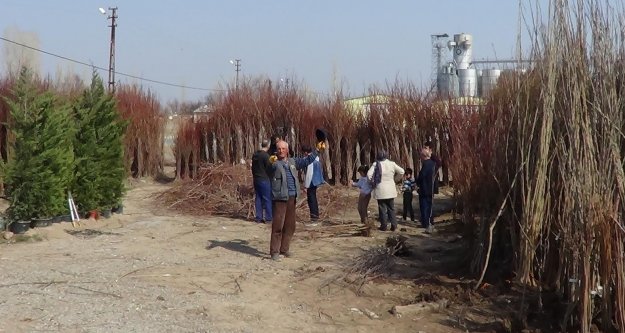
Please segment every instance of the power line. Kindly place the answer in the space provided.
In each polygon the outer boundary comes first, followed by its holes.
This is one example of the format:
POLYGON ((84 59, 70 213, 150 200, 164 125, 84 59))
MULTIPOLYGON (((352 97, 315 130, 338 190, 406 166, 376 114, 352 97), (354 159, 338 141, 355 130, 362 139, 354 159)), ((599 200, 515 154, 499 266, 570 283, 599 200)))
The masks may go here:
MULTIPOLYGON (((42 53, 48 55, 71 62, 75 63, 99 70, 108 72, 110 69, 99 66, 91 64, 64 56, 50 52, 37 48, 21 43, 2 37, 0 37, 0 40, 10 43, 42 53)), ((143 81, 148 82, 164 85, 175 87, 188 89, 206 91, 223 92, 226 90, 220 89, 213 89, 198 87, 182 85, 167 82, 158 80, 151 79, 121 72, 113 71, 113 73, 123 76, 136 79, 143 81)), ((330 93, 321 92, 310 90, 306 92, 319 95, 330 96, 330 93)))
MULTIPOLYGON (((2 37, 0 37, 0 40, 18 45, 41 53, 62 59, 71 62, 90 67, 96 69, 104 71, 108 71, 108 69, 81 61, 60 55, 40 49, 24 44, 2 37)), ((143 81, 169 86, 182 88, 195 90, 210 91, 224 91, 219 89, 212 89, 190 86, 175 84, 163 81, 151 79, 116 71, 113 73, 123 76, 136 79, 143 81)))

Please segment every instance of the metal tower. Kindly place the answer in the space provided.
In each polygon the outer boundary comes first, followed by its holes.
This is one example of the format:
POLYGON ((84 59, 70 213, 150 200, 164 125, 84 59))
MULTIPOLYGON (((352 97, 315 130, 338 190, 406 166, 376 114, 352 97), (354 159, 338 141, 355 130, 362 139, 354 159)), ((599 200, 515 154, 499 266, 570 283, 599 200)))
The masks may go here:
POLYGON ((437 81, 438 73, 443 63, 447 49, 447 40, 450 35, 446 34, 435 34, 431 35, 432 54, 431 57, 432 62, 431 67, 431 88, 436 94, 437 90, 437 81))

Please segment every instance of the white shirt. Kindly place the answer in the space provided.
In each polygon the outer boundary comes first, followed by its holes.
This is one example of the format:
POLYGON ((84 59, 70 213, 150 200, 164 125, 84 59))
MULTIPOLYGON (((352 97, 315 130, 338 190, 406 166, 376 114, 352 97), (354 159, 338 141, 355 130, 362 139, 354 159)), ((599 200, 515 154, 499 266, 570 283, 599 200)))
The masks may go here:
POLYGON ((373 191, 373 195, 375 199, 380 200, 389 199, 397 197, 397 190, 394 179, 396 175, 404 175, 404 169, 400 167, 394 162, 390 160, 386 159, 385 160, 378 162, 373 163, 368 172, 367 176, 369 180, 373 181, 373 176, 376 164, 380 163, 382 171, 381 181, 373 191))

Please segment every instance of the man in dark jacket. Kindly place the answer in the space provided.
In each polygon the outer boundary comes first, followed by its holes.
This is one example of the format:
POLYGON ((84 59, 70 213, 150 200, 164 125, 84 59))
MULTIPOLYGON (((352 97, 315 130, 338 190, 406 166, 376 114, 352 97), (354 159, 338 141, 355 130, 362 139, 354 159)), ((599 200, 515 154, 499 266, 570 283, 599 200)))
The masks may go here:
POLYGON ((436 163, 431 158, 431 149, 423 147, 420 154, 422 162, 416 183, 418 187, 419 203, 420 209, 421 223, 422 227, 426 229, 425 233, 430 233, 433 231, 432 222, 432 205, 436 179, 435 180, 436 163))
MULTIPOLYGON (((317 156, 317 150, 313 150, 312 153, 303 158, 290 158, 288 144, 284 141, 278 141, 276 145, 277 149, 277 156, 271 156, 270 161, 272 164, 270 168, 272 207, 274 218, 272 225, 272 229, 270 245, 270 251, 271 259, 276 261, 280 260, 280 255, 287 257, 291 257, 291 252, 289 252, 290 242, 293 236, 295 229, 295 208, 296 198, 300 190, 299 183, 297 179, 297 170, 301 170, 305 168, 315 160, 317 156)), ((318 149, 325 149, 324 145, 318 144, 318 149)))
POLYGON ((440 180, 439 177, 439 169, 440 171, 443 165, 442 160, 434 151, 434 146, 432 142, 428 141, 424 143, 424 147, 430 150, 431 155, 430 159, 434 161, 436 165, 435 174, 435 178, 437 181, 434 188, 434 194, 438 194, 438 184, 440 180))
POLYGON ((269 143, 267 140, 263 140, 261 144, 261 149, 255 152, 252 157, 252 171, 255 195, 255 220, 258 224, 263 222, 270 223, 272 222, 272 217, 271 188, 270 179, 267 172, 271 165, 268 152, 269 147, 269 143), (263 217, 263 210, 265 214, 263 217))

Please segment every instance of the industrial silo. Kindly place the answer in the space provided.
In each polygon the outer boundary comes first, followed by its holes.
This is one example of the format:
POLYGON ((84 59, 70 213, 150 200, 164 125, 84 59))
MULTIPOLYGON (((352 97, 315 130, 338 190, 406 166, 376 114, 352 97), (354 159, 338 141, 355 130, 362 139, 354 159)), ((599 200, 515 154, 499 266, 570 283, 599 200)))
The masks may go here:
POLYGON ((495 69, 486 69, 482 70, 482 74, 480 77, 481 89, 480 96, 484 97, 488 97, 493 89, 494 89, 501 74, 501 70, 495 69))
POLYGON ((472 60, 472 36, 468 34, 462 33, 454 35, 454 41, 449 43, 449 46, 452 47, 454 63, 455 63, 457 69, 468 69, 471 64, 472 60))
POLYGON ((473 67, 469 69, 457 69, 458 74, 459 90, 459 96, 464 97, 477 97, 477 71, 473 67))
POLYGON ((440 96, 447 97, 459 97, 459 83, 455 68, 451 65, 448 65, 441 68, 437 76, 437 85, 438 91, 440 96))

